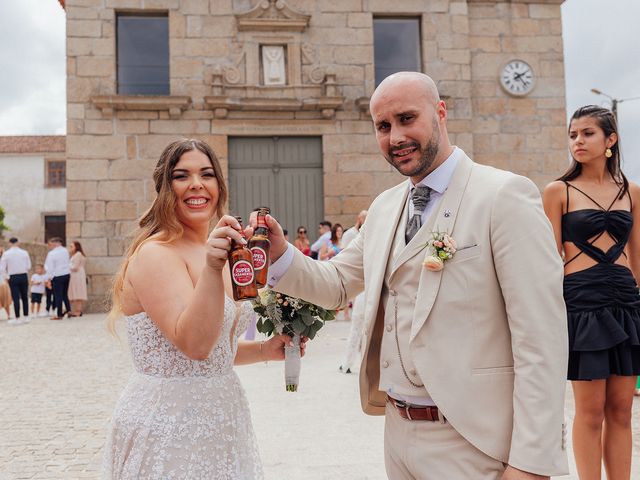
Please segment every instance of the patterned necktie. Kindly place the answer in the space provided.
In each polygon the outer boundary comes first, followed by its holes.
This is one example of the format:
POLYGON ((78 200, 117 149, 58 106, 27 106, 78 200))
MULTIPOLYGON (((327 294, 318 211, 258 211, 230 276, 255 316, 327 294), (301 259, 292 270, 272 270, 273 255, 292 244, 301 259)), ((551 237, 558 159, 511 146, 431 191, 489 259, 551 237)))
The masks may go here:
POLYGON ((427 186, 418 186, 413 189, 411 199, 413 203, 414 209, 413 215, 410 217, 406 226, 405 237, 406 243, 408 244, 418 231, 422 224, 421 217, 430 199, 431 192, 431 188, 427 186))

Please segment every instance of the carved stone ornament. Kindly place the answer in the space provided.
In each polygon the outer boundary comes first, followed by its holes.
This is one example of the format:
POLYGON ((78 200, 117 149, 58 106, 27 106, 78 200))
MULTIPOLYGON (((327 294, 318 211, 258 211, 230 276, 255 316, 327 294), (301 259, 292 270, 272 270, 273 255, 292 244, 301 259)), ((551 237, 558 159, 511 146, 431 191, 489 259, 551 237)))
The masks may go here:
POLYGON ((285 60, 285 51, 283 46, 271 46, 263 45, 262 50, 263 80, 263 85, 286 85, 285 60))
POLYGON ((237 23, 239 31, 291 31, 302 32, 308 25, 311 16, 300 13, 295 11, 288 6, 284 0, 259 0, 257 5, 252 9, 245 13, 236 15, 237 23))

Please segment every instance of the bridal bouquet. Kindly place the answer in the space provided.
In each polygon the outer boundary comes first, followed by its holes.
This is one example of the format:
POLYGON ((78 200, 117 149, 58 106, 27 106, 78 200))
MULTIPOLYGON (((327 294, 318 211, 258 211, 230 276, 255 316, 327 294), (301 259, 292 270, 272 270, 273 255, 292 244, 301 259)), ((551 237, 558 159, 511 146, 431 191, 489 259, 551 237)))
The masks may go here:
POLYGON ((298 298, 288 296, 265 288, 260 293, 258 299, 253 301, 253 308, 259 317, 256 327, 258 331, 269 336, 275 334, 285 334, 292 337, 294 346, 285 346, 285 376, 286 390, 296 392, 298 387, 300 371, 300 343, 301 337, 307 337, 312 340, 318 331, 323 327, 325 322, 335 319, 336 312, 332 310, 327 310, 298 298))

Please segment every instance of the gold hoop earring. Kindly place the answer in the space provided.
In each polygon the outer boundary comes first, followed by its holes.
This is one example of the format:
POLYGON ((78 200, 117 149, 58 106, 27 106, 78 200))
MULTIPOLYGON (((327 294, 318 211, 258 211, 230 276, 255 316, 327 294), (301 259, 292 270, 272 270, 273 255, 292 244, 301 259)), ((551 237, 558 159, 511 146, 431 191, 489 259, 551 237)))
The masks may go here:
POLYGON ((611 158, 613 154, 612 153, 611 149, 609 148, 608 147, 605 151, 605 157, 607 158, 611 158))

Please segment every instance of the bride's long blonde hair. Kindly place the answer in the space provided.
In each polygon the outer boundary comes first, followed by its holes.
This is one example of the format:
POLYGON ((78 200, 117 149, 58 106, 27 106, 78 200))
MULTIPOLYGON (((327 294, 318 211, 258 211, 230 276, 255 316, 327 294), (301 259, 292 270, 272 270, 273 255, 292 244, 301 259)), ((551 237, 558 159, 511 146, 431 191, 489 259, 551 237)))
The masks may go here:
POLYGON ((134 232, 132 241, 128 248, 123 261, 114 278, 111 294, 111 308, 107 318, 107 326, 111 332, 115 334, 115 321, 122 316, 122 296, 125 276, 130 258, 134 255, 145 242, 151 239, 164 243, 169 243, 181 237, 183 232, 183 228, 176 215, 177 198, 171 185, 173 169, 183 154, 189 151, 198 150, 206 155, 211 162, 218 184, 218 202, 216 208, 216 214, 219 219, 224 213, 224 208, 227 198, 227 189, 220 164, 211 147, 204 142, 194 139, 182 139, 169 144, 163 151, 153 173, 153 178, 157 195, 151 206, 143 215, 138 222, 139 228, 134 232))

